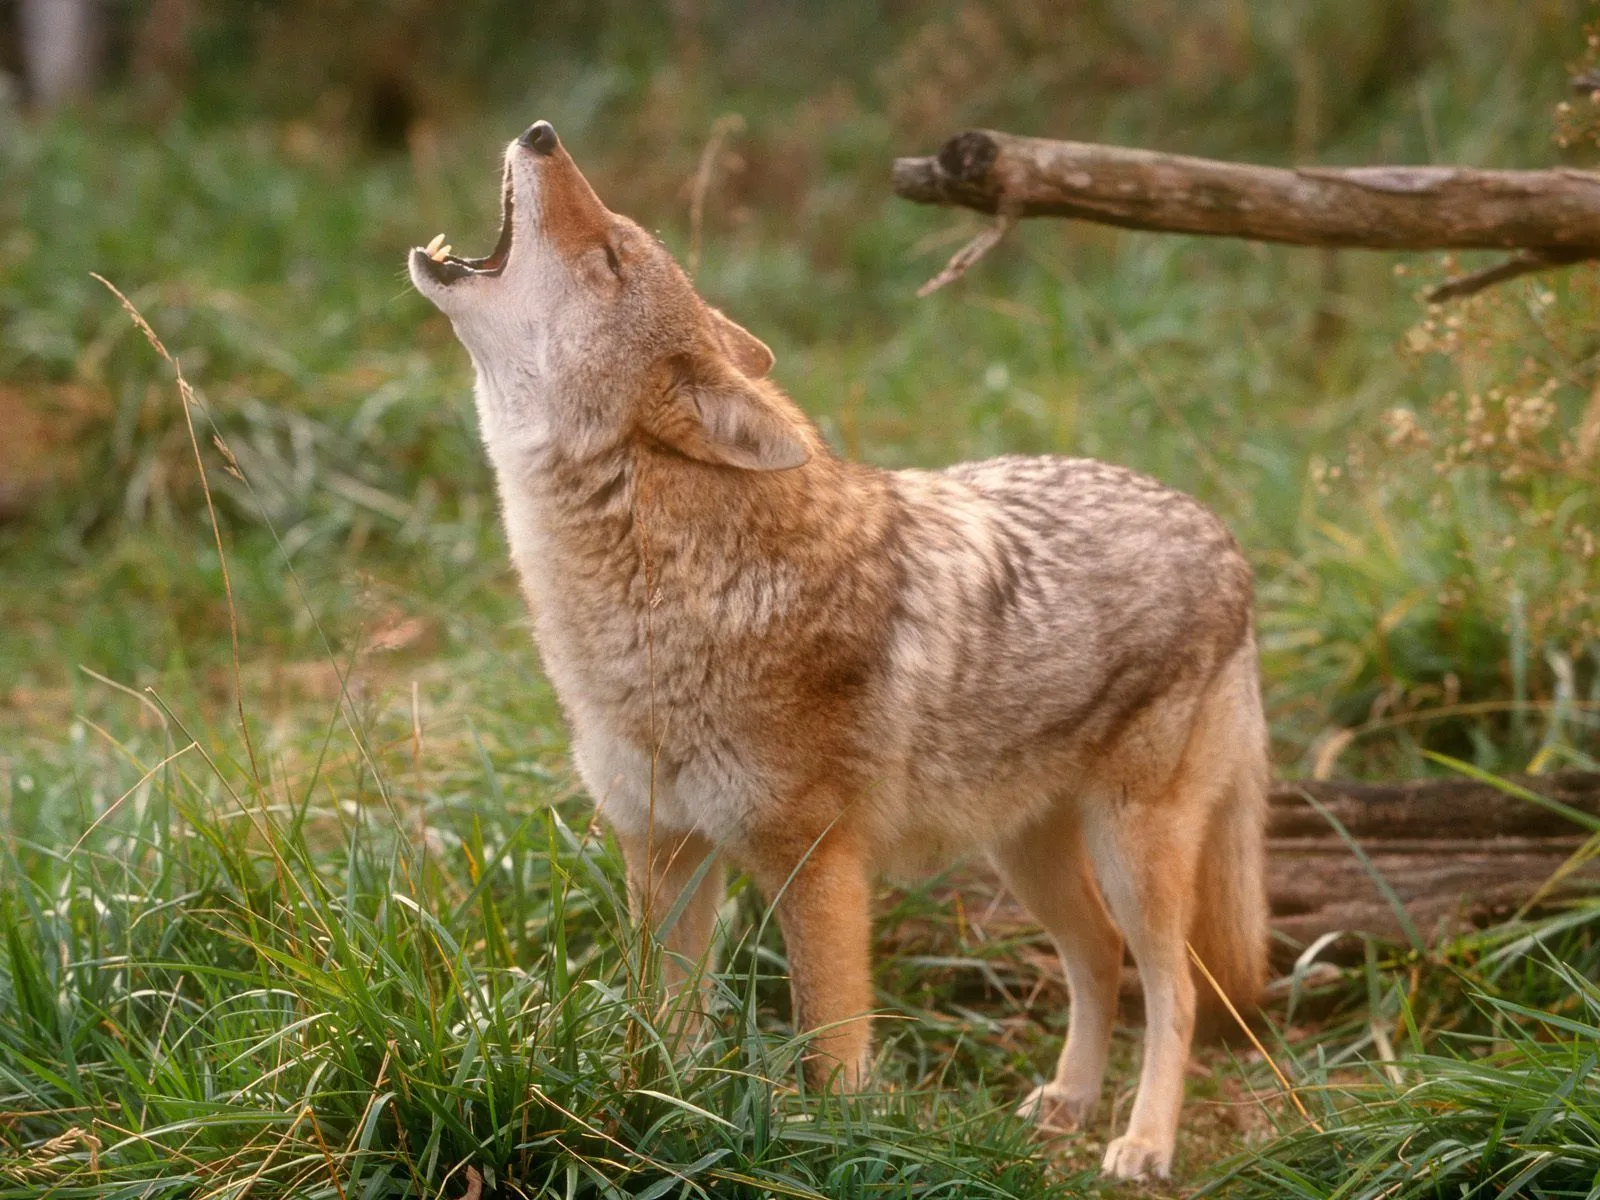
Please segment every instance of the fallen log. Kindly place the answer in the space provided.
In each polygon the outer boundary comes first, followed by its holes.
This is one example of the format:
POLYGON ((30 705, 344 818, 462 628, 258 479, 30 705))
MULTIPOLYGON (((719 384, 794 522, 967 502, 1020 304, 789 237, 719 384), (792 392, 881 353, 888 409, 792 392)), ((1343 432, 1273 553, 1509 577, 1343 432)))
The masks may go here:
POLYGON ((1388 250, 1501 249, 1516 253, 1495 266, 1448 281, 1429 296, 1436 301, 1457 297, 1532 271, 1600 258, 1600 172, 1559 168, 1539 171, 1483 170, 1455 167, 1272 167, 973 129, 950 138, 936 156, 897 158, 891 174, 895 193, 914 202, 967 207, 998 216, 997 226, 967 248, 923 292, 961 275, 1018 217, 1059 216, 1134 229, 1227 237, 1307 246, 1388 250))
MULTIPOLYGON (((1279 959, 1325 934, 1346 930, 1403 942, 1414 934, 1428 943, 1511 915, 1536 896, 1548 904, 1600 889, 1600 865, 1586 864, 1546 889, 1546 885, 1588 839, 1589 831, 1569 816, 1470 779, 1440 779, 1397 784, 1314 782, 1280 784, 1272 791, 1269 811, 1268 890, 1279 959), (1380 877, 1394 896, 1386 898, 1380 877), (1366 863, 1350 846, 1359 845, 1366 863)), ((1512 778, 1513 783, 1586 816, 1600 819, 1600 773, 1567 772, 1548 776, 1512 778)))

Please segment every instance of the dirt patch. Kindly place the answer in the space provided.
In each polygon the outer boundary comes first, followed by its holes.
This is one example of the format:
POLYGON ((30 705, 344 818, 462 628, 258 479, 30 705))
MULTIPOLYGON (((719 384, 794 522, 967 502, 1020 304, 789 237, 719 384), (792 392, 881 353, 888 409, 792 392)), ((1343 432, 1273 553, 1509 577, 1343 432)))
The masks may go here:
POLYGON ((82 385, 42 382, 0 385, 0 428, 6 432, 0 439, 0 521, 15 520, 27 514, 48 492, 73 482, 81 473, 81 459, 77 450, 86 427, 107 417, 109 404, 102 392, 82 385))

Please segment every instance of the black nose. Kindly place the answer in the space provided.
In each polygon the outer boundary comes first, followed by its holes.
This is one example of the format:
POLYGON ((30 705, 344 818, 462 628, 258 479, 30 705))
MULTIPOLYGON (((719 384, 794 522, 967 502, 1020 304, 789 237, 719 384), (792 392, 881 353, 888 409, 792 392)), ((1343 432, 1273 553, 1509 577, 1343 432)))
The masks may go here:
POLYGON ((541 120, 534 123, 519 136, 518 141, 521 146, 541 155, 551 155, 559 144, 555 130, 548 121, 541 120))

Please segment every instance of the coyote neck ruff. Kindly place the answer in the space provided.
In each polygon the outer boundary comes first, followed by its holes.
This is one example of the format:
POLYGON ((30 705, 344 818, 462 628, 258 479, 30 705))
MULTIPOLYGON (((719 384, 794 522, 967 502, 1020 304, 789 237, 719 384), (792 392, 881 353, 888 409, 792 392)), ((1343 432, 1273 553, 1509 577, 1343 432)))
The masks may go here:
POLYGON ((479 419, 496 475, 513 559, 534 617, 538 648, 570 722, 576 766, 623 849, 639 915, 681 911, 663 936, 680 987, 707 953, 722 887, 720 856, 744 868, 775 903, 791 959, 797 1024, 815 1029, 807 1072, 855 1087, 869 1066, 869 880, 875 871, 913 872, 982 850, 1061 950, 1072 1003, 1068 1040, 1055 1071, 1024 1106, 1057 1126, 1085 1120, 1099 1099, 1124 944, 1139 965, 1149 1025, 1139 1092, 1126 1133, 1107 1148, 1105 1169, 1123 1177, 1168 1172, 1196 1003, 1186 941, 1238 1004, 1252 1000, 1266 965, 1261 840, 1267 772, 1251 623, 1251 571, 1222 523, 1195 501, 1123 468, 1082 459, 1009 457, 937 471, 884 471, 836 459, 798 408, 764 377, 773 359, 762 342, 701 300, 660 243, 599 201, 547 123, 535 124, 507 149, 500 242, 486 259, 458 259, 436 243, 411 253, 414 284, 448 316, 476 366, 479 419))

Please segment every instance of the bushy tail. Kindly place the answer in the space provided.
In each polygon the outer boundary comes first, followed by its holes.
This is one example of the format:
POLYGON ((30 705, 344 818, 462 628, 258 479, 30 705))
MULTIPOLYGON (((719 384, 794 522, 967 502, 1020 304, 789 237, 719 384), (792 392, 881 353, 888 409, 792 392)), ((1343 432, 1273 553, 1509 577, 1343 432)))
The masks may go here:
MULTIPOLYGON (((1189 941, 1209 972, 1241 1016, 1251 1016, 1267 976, 1268 912, 1264 873, 1264 849, 1269 771, 1259 697, 1252 682, 1241 705, 1237 769, 1232 794, 1222 797, 1213 815, 1199 866, 1197 903, 1189 941)), ((1206 1026, 1224 1033, 1233 1023, 1212 984, 1196 971, 1197 1002, 1206 1026)))

